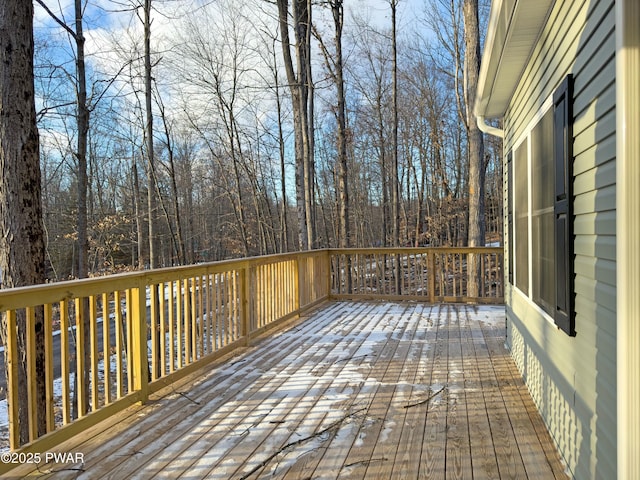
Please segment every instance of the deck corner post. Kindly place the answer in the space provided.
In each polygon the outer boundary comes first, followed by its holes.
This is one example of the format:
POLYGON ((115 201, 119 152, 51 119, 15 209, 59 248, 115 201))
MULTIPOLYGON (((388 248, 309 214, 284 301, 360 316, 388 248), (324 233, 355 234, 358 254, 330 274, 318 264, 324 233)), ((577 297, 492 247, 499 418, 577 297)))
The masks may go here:
POLYGON ((301 271, 303 263, 300 259, 300 255, 296 255, 294 261, 295 261, 294 278, 293 286, 295 290, 293 295, 294 301, 294 311, 298 313, 300 312, 300 308, 303 303, 301 298, 303 289, 301 284, 303 276, 301 271))
POLYGON ((251 324, 250 320, 251 316, 249 299, 251 270, 250 264, 248 264, 241 268, 239 273, 240 277, 239 279, 240 283, 240 301, 241 309, 240 313, 241 325, 241 335, 244 340, 245 346, 249 346, 251 342, 251 324))
POLYGON ((325 249, 326 261, 325 267, 326 277, 326 295, 327 299, 332 299, 332 255, 330 249, 325 249))
POLYGON ((435 251, 432 249, 428 249, 428 262, 427 271, 429 294, 429 302, 434 304, 435 300, 435 286, 436 282, 435 273, 435 251))
POLYGON ((143 283, 131 289, 131 340, 132 356, 133 360, 130 372, 133 376, 133 390, 138 393, 139 402, 143 404, 147 401, 149 394, 149 361, 147 351, 146 292, 146 285, 143 283))

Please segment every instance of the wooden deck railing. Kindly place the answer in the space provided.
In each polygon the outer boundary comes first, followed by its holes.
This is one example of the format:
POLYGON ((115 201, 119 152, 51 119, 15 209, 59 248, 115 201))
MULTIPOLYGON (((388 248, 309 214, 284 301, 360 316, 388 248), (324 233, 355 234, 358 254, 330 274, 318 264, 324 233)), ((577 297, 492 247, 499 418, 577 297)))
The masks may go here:
MULTIPOLYGON (((7 324, 6 359, 9 365, 6 392, 9 416, 9 440, 11 449, 27 452, 42 452, 53 448, 62 441, 134 403, 145 402, 150 394, 194 372, 203 366, 330 297, 411 298, 433 301, 457 301, 502 302, 502 248, 480 249, 383 249, 325 250, 233 260, 201 265, 146 271, 0 291, 0 313, 7 324), (481 258, 482 280, 477 297, 466 295, 466 264, 472 252, 481 258), (45 372, 37 372, 35 362, 35 320, 38 311, 44 316, 45 372), (27 388, 22 390, 28 404, 28 443, 20 442, 18 380, 25 377, 27 388), (15 327, 25 324, 27 333, 27 369, 20 377, 15 327), (43 375, 46 392, 46 412, 39 412, 36 403, 36 378, 43 375), (37 427, 39 415, 45 415, 47 434, 39 435, 37 427)), ((0 464, 0 474, 10 467, 0 464)))
POLYGON ((437 247, 439 248, 404 248, 331 250, 332 266, 332 284, 331 295, 337 298, 378 298, 395 299, 410 298, 438 302, 504 303, 503 284, 503 251, 502 247, 461 248, 437 247), (476 276, 468 275, 473 261, 476 266, 476 276), (469 278, 475 279, 475 291, 469 288, 470 284, 469 278))

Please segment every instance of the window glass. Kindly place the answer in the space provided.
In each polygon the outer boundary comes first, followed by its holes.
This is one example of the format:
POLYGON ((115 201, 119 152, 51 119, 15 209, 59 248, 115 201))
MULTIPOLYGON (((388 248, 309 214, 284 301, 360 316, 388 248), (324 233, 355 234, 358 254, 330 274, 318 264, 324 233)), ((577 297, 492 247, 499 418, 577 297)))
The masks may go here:
POLYGON ((515 253, 515 275, 515 285, 523 292, 528 295, 529 290, 528 285, 529 270, 528 263, 528 155, 528 145, 526 140, 514 151, 514 183, 513 187, 515 222, 515 253))
POLYGON ((531 167, 532 181, 531 185, 532 217, 531 231, 532 254, 532 279, 531 292, 533 300, 548 313, 553 315, 555 297, 555 273, 554 254, 555 250, 554 219, 554 161, 553 138, 553 111, 551 108, 533 129, 530 136, 531 148, 531 167))

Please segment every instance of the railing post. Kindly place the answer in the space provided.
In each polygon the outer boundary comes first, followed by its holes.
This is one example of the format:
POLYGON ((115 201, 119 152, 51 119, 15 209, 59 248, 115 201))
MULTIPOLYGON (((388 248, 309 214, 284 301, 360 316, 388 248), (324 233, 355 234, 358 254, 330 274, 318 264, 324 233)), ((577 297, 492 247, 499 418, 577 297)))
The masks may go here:
POLYGON ((301 300, 302 291, 301 284, 301 279, 303 276, 300 271, 302 267, 302 263, 300 258, 301 254, 295 255, 295 263, 294 276, 295 276, 293 284, 295 290, 294 293, 294 311, 298 312, 302 303, 301 300))
POLYGON ((332 295, 332 255, 330 250, 326 250, 326 262, 325 266, 326 284, 326 296, 330 299, 332 295))
POLYGON ((241 313, 240 311, 241 319, 241 335, 244 339, 245 346, 250 346, 250 335, 251 331, 250 322, 249 300, 250 284, 250 267, 247 263, 240 271, 240 295, 241 313))
POLYGON ((435 260, 435 252, 431 248, 428 252, 428 268, 427 266, 428 274, 429 302, 434 304, 435 300, 435 287, 436 283, 435 260))
POLYGON ((133 363, 130 370, 133 375, 133 390, 139 392, 139 399, 141 403, 145 403, 148 398, 148 374, 147 335, 146 310, 146 285, 142 284, 131 289, 131 343, 133 363))

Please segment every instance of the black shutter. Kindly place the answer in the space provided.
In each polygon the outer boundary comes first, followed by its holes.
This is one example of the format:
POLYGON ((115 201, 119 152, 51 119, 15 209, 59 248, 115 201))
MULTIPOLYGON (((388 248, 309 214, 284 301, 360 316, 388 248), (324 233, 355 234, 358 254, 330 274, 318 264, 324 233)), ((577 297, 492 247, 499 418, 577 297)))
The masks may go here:
POLYGON ((574 275, 572 185, 573 180, 572 167, 573 160, 572 149, 573 136, 572 127, 572 88, 573 78, 569 74, 554 93, 554 142, 555 188, 554 209, 555 221, 555 259, 556 281, 556 302, 554 316, 554 320, 557 326, 569 335, 575 336, 574 287, 574 275))
POLYGON ((510 150, 507 157, 507 226, 509 247, 508 252, 508 281, 512 286, 514 283, 514 266, 515 248, 513 222, 513 190, 514 186, 513 167, 513 154, 510 150))

